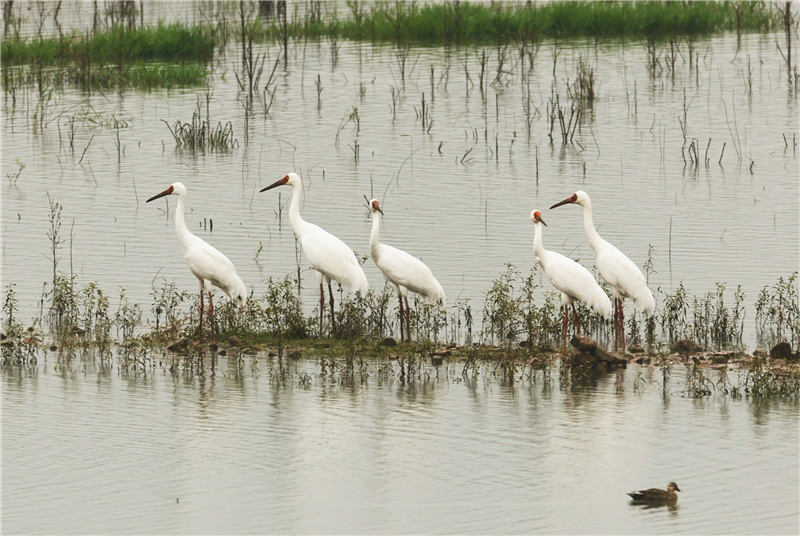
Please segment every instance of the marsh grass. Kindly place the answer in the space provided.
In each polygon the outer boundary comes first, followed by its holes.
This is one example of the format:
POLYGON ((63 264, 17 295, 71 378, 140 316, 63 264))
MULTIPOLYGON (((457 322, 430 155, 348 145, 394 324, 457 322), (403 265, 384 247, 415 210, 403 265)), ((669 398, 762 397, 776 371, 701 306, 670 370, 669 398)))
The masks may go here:
MULTIPOLYGON (((474 345, 472 307, 468 300, 459 297, 448 312, 416 299, 412 310, 416 342, 387 349, 377 343, 394 328, 393 291, 387 286, 362 298, 341 294, 337 302, 337 333, 333 339, 317 336, 317 311, 304 315, 296 277, 269 278, 262 296, 249 296, 243 309, 220 299, 216 309, 218 335, 227 356, 238 358, 239 368, 251 354, 255 363, 270 348, 274 348, 281 364, 292 346, 306 350, 319 359, 328 377, 344 385, 364 384, 370 376, 369 362, 382 361, 404 382, 421 380, 433 373, 427 359, 436 355, 436 375, 445 355, 447 371, 455 359, 462 364, 459 380, 474 381, 481 374, 498 378, 507 386, 522 381, 546 381, 554 362, 553 343, 560 340, 562 311, 558 294, 541 290, 537 268, 524 275, 515 266, 510 265, 491 283, 485 297, 479 343, 474 345), (442 337, 465 345, 452 344, 439 353, 442 337)), ((202 344, 196 323, 197 296, 178 289, 173 282, 163 280, 158 287, 154 281, 148 319, 144 319, 141 305, 130 302, 123 288, 115 305, 94 281, 80 288, 76 276, 59 271, 60 212, 53 205, 51 236, 55 278, 43 286, 41 316, 25 329, 20 322, 13 285, 6 288, 3 310, 3 366, 35 364, 49 336, 58 352, 58 363, 65 366, 78 356, 97 355, 108 365, 115 354, 124 370, 141 371, 155 366, 155 354, 182 337, 187 349, 178 357, 172 357, 175 370, 204 371, 205 359, 219 350, 202 344)), ((682 285, 660 300, 654 317, 629 316, 628 329, 638 337, 645 336, 651 350, 665 347, 678 338, 690 337, 711 349, 741 348, 745 317, 745 297, 740 287, 730 292, 724 283, 717 283, 715 291, 693 296, 682 285)), ((800 394, 800 372, 791 366, 776 367, 760 357, 743 361, 743 382, 735 386, 722 368, 719 380, 712 380, 710 362, 701 357, 686 362, 686 374, 681 393, 692 398, 719 394, 735 396, 797 398, 800 394)), ((798 338, 797 272, 762 290, 756 304, 756 321, 760 335, 794 341, 798 338)), ((577 390, 595 384, 598 373, 585 364, 562 359, 558 373, 563 385, 577 390)), ((664 352, 651 356, 653 365, 660 371, 661 387, 667 396, 677 358, 664 352)), ((582 308, 580 312, 585 332, 602 343, 609 335, 608 324, 582 308)), ((282 385, 292 381, 283 363, 273 378, 282 385)), ((298 381, 308 386, 308 377, 298 381)), ((633 390, 642 388, 637 380, 633 390)))
POLYGON ((7 285, 2 309, 4 318, 2 340, 0 340, 0 353, 3 367, 35 365, 37 363, 38 347, 43 336, 39 331, 32 327, 26 330, 17 320, 16 315, 18 308, 15 292, 12 285, 7 285))
POLYGON ((208 76, 207 64, 213 57, 215 39, 210 28, 206 26, 191 26, 176 24, 140 27, 142 28, 113 27, 107 31, 45 38, 27 38, 5 37, 2 42, 3 74, 2 80, 5 90, 34 84, 41 88, 59 88, 76 86, 86 90, 97 88, 128 88, 185 87, 203 84, 208 76))
POLYGON ((33 64, 42 65, 54 65, 62 63, 82 63, 88 61, 101 65, 109 64, 118 66, 137 61, 162 62, 208 62, 213 58, 215 38, 209 26, 201 25, 192 26, 178 23, 133 28, 113 26, 109 30, 86 34, 75 33, 61 37, 31 38, 4 37, 0 46, 4 64, 13 65, 33 64))
POLYGON ((797 398, 800 394, 800 373, 796 370, 775 373, 768 368, 766 361, 762 358, 755 358, 748 363, 747 374, 744 381, 743 390, 746 395, 756 399, 781 398, 797 398))
POLYGON ((543 37, 558 38, 584 37, 605 38, 652 36, 658 38, 680 35, 697 35, 729 30, 746 31, 763 31, 781 27, 783 21, 780 13, 766 2, 715 2, 707 1, 687 2, 577 2, 558 1, 540 5, 533 3, 494 3, 446 2, 442 3, 386 2, 370 3, 348 2, 351 12, 345 19, 336 13, 314 18, 295 15, 289 23, 274 19, 266 27, 266 35, 284 39, 287 32, 292 37, 317 37, 330 36, 347 39, 394 42, 398 44, 409 41, 432 43, 498 42, 502 40, 537 40, 543 37))
MULTIPOLYGON (((499 343, 507 346, 521 342, 529 349, 550 346, 560 338, 562 331, 560 298, 553 292, 545 292, 543 302, 537 302, 535 295, 539 293, 537 281, 538 268, 534 267, 524 279, 518 269, 507 263, 505 272, 493 280, 484 300, 482 324, 482 332, 487 339, 481 342, 499 343), (527 337, 520 342, 521 335, 527 337)), ((582 323, 592 330, 596 325, 587 323, 588 313, 579 305, 579 313, 582 323)))
POLYGON ((229 152, 239 147, 239 141, 234 137, 232 121, 228 121, 224 125, 220 122, 214 127, 210 118, 209 103, 212 94, 209 90, 206 94, 206 116, 203 120, 200 95, 197 99, 196 108, 192 116, 191 122, 182 122, 177 119, 172 126, 165 120, 161 119, 166 125, 174 139, 178 149, 190 152, 215 152, 220 153, 229 152))
POLYGON ((795 349, 800 342, 800 298, 798 294, 798 272, 794 272, 787 278, 781 277, 774 286, 765 286, 758 295, 755 305, 756 313, 755 317, 757 333, 759 339, 773 342, 782 341, 790 342, 795 349))

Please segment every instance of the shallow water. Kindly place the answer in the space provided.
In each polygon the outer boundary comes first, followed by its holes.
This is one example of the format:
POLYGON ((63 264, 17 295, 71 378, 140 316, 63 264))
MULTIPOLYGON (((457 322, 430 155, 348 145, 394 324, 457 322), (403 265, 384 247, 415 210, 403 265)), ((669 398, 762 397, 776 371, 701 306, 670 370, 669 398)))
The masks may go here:
POLYGON ((760 403, 718 395, 700 399, 684 397, 684 367, 674 367, 664 390, 659 369, 634 367, 602 376, 586 388, 561 385, 557 369, 532 381, 526 372, 510 384, 492 375, 493 364, 480 368, 477 376, 462 377, 462 363, 426 368, 410 382, 401 382, 398 363, 368 365, 365 383, 344 381, 348 376, 337 372, 322 378, 319 363, 306 359, 291 363, 282 377, 274 360, 245 358, 243 365, 221 358, 213 371, 170 373, 165 363, 138 373, 79 359, 70 365, 56 365, 52 356, 33 370, 3 370, 3 527, 5 533, 620 533, 786 534, 798 532, 798 404, 785 402, 760 403), (674 507, 647 508, 630 503, 626 491, 662 485, 674 479, 684 491, 674 507))
MULTIPOLYGON (((654 246, 649 284, 659 299, 683 282, 690 293, 703 295, 725 282, 730 305, 735 287, 741 284, 748 310, 744 345, 756 347, 754 304, 759 290, 798 269, 798 153, 792 144, 798 125, 797 97, 789 90, 774 43, 778 35, 744 35, 739 51, 735 34, 698 40, 699 68, 689 68, 687 57, 679 57, 675 72, 649 76, 645 48, 639 43, 545 42, 523 76, 516 51, 509 51, 509 71, 482 95, 478 87, 480 48, 410 47, 403 82, 397 53, 391 46, 342 42, 335 57, 331 43, 297 43, 290 48, 290 64, 276 68, 275 98, 267 118, 259 102, 248 122, 237 87, 238 52, 231 48, 211 81, 210 117, 213 123, 231 121, 239 147, 228 154, 194 155, 177 151, 165 122, 190 121, 203 89, 83 93, 74 89, 54 94, 43 129, 34 126, 35 93, 3 94, 3 168, 5 176, 26 165, 15 185, 4 178, 2 189, 3 283, 15 285, 22 319, 36 316, 43 283, 53 279, 48 237, 48 194, 63 206, 59 271, 77 274, 79 285, 94 280, 113 298, 123 287, 130 300, 148 310, 153 287, 174 279, 178 288, 196 292, 197 282, 185 266, 167 209, 174 210, 175 200, 143 203, 178 179, 188 186, 189 228, 230 256, 249 289, 260 295, 267 277, 296 273, 298 260, 288 217, 289 187, 258 194, 258 190, 291 170, 299 171, 306 183, 302 216, 339 236, 360 254, 367 255, 370 225, 362 196, 380 198, 385 212, 381 240, 421 257, 440 279, 452 308, 456 298, 469 299, 477 316, 490 283, 510 262, 525 273, 533 267, 531 209, 542 209, 546 220, 544 246, 567 254, 591 268, 594 258, 584 235, 580 207, 546 208, 581 188, 593 197, 596 227, 642 268, 654 246), (566 80, 574 80, 579 59, 595 68, 597 98, 591 115, 574 137, 579 142, 562 147, 557 123, 552 146, 548 136, 547 103, 553 89, 567 102, 566 80), (695 170, 684 164, 685 148, 696 138, 703 163, 695 170), (419 117, 423 92, 434 125, 425 133, 419 117), (534 117, 528 137, 522 100, 530 91, 534 117), (74 151, 67 141, 67 121, 76 118, 74 151), (121 120, 119 159, 113 119, 121 120), (686 142, 680 131, 686 103, 686 142), (347 119, 357 108, 360 127, 347 119), (752 69, 752 93, 747 83, 748 61, 752 69), (392 87, 399 95, 393 115, 392 87), (213 231, 203 225, 213 219, 213 231)), ((307 313, 313 309, 316 278, 300 255, 307 313)), ((383 288, 383 276, 369 260, 364 267, 372 287, 383 288)), ((269 71, 280 51, 275 45, 259 47, 269 71)), ((490 73, 497 68, 497 48, 488 47, 490 73)), ((536 296, 553 289, 544 277, 536 296)))

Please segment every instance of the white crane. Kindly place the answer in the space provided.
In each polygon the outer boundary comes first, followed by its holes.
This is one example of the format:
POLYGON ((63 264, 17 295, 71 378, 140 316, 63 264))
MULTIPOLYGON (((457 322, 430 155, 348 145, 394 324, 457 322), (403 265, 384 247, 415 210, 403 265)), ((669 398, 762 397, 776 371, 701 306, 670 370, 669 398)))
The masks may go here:
POLYGON ((178 203, 175 212, 175 221, 176 231, 184 253, 184 257, 191 271, 199 281, 200 287, 200 331, 202 335, 202 326, 204 306, 203 298, 204 290, 208 291, 209 306, 208 310, 213 341, 216 342, 212 294, 212 290, 208 283, 223 290, 229 299, 240 306, 245 303, 247 292, 246 286, 237 273, 233 264, 225 255, 209 244, 189 231, 186 225, 184 215, 185 210, 186 188, 181 182, 176 182, 162 192, 148 199, 147 202, 169 195, 178 195, 178 203))
POLYGON ((622 339, 622 352, 625 353, 625 338, 624 315, 622 300, 626 297, 633 299, 636 308, 650 318, 655 312, 655 300, 640 269, 626 256, 613 245, 602 238, 593 225, 591 198, 583 191, 578 191, 570 197, 550 207, 552 209, 562 205, 570 203, 578 204, 583 207, 584 229, 595 256, 598 270, 603 279, 610 285, 614 299, 615 350, 618 346, 618 338, 622 339))
POLYGON ((534 224, 535 230, 533 246, 534 252, 539 265, 547 275, 551 282, 561 293, 561 300, 564 307, 563 336, 563 352, 566 353, 566 339, 568 319, 568 306, 572 306, 573 318, 577 333, 580 334, 580 322, 573 302, 576 299, 592 308, 595 312, 607 318, 612 316, 612 306, 609 298, 589 271, 577 262, 559 253, 544 249, 542 242, 542 225, 546 225, 538 209, 531 212, 531 219, 534 224))
POLYGON ((357 292, 362 297, 366 295, 369 287, 365 274, 352 250, 340 239, 316 225, 306 221, 300 216, 299 207, 303 192, 302 178, 295 173, 289 173, 274 183, 260 190, 262 192, 284 185, 292 186, 293 191, 289 214, 291 224, 294 232, 302 247, 304 253, 317 273, 320 290, 320 336, 322 332, 323 311, 325 302, 323 281, 327 282, 330 298, 331 319, 332 331, 336 332, 333 294, 331 286, 331 278, 349 290, 357 292))
POLYGON ((383 212, 378 201, 373 199, 368 202, 372 217, 372 228, 370 238, 370 253, 373 260, 384 275, 396 288, 399 300, 400 328, 400 339, 403 340, 403 300, 405 300, 405 328, 406 340, 411 341, 410 312, 407 296, 409 290, 418 293, 426 299, 427 303, 445 305, 445 294, 442 287, 429 268, 419 259, 402 250, 379 242, 380 216, 383 212))

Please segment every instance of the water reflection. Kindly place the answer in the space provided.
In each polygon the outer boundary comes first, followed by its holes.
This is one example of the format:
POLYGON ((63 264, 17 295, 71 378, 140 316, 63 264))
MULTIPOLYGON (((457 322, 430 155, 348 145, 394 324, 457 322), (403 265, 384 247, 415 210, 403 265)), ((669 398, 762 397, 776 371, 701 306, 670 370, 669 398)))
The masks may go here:
POLYGON ((679 506, 677 501, 671 501, 651 502, 631 500, 630 503, 631 509, 636 508, 644 510, 655 510, 666 509, 671 515, 676 516, 679 506))
POLYGON ((124 370, 114 356, 111 367, 90 360, 3 371, 4 527, 11 532, 53 532, 66 522, 84 533, 107 527, 152 532, 362 532, 366 526, 370 532, 595 532, 600 525, 616 532, 792 531, 797 524, 796 479, 787 478, 786 467, 797 467, 798 403, 763 404, 714 394, 700 401, 681 395, 682 376, 675 368, 666 389, 660 383, 661 375, 644 366, 595 377, 586 385, 576 385, 557 368, 516 374, 514 380, 497 374, 495 363, 479 364, 465 377, 463 364, 446 362, 437 370, 425 364, 401 375, 399 362, 369 362, 351 372, 310 358, 286 362, 263 358, 184 361, 163 356, 144 369, 124 370), (676 505, 631 505, 624 493, 639 483, 668 479, 687 483, 680 517, 676 505), (730 481, 748 481, 757 503, 730 492, 730 481), (562 515, 578 508, 583 516, 562 515))

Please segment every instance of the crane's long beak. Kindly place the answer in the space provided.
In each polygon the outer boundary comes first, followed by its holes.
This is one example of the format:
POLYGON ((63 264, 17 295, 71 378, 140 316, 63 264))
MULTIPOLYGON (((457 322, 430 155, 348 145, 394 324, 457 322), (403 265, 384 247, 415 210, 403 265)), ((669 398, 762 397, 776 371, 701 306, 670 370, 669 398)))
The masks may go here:
POLYGON ((171 186, 162 192, 148 199, 146 202, 149 202, 162 197, 168 195, 172 194, 174 190, 174 186, 171 186))
POLYGON ((547 226, 546 222, 540 217, 539 216, 538 221, 541 223, 545 226, 547 226))
POLYGON ((555 204, 550 207, 550 209, 552 209, 562 205, 567 204, 572 202, 572 196, 571 196, 566 199, 555 204))
POLYGON ((285 176, 272 184, 260 190, 260 192, 263 192, 269 190, 278 186, 286 184, 288 180, 288 176, 285 176))

